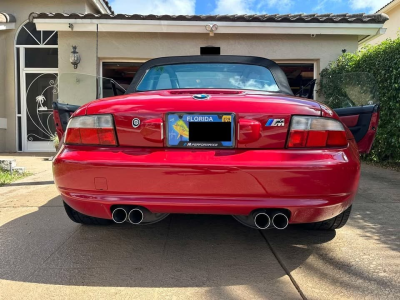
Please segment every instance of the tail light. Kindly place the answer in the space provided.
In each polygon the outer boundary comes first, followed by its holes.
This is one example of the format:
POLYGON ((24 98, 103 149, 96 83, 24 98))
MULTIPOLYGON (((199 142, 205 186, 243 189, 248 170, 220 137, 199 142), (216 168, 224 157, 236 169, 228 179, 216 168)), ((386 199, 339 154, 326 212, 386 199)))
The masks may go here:
POLYGON ((288 148, 307 148, 342 147, 347 145, 347 139, 346 132, 341 122, 334 119, 319 117, 297 116, 293 116, 291 122, 289 137, 287 145, 288 148))
POLYGON ((95 145, 101 145, 116 146, 117 142, 115 132, 113 119, 112 115, 93 115, 89 116, 85 116, 75 117, 71 119, 69 123, 67 128, 65 140, 65 144, 72 144, 95 145))

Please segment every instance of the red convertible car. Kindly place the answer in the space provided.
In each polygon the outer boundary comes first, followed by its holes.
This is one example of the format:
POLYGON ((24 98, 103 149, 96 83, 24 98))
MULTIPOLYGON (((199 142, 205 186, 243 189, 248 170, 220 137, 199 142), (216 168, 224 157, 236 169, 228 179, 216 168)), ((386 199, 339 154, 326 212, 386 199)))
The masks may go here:
POLYGON ((284 73, 276 63, 264 58, 244 56, 184 56, 153 59, 143 64, 124 95, 97 100, 78 108, 58 103, 54 104, 56 125, 59 136, 63 135, 63 142, 53 161, 54 179, 63 199, 66 212, 73 221, 84 224, 103 224, 114 223, 150 224, 160 221, 171 213, 232 215, 238 221, 254 229, 285 228, 290 224, 311 223, 310 228, 328 230, 340 228, 347 222, 358 187, 360 172, 359 152, 369 152, 375 135, 379 116, 378 105, 355 106, 334 111, 325 105, 309 99, 294 97, 284 73))

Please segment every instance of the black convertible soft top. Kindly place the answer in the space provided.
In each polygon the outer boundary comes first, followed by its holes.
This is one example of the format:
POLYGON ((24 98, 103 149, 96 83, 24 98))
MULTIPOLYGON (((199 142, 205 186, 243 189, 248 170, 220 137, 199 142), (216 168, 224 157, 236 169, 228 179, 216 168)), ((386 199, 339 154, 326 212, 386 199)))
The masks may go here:
POLYGON ((273 61, 262 57, 246 56, 224 55, 217 55, 203 56, 197 55, 195 56, 180 56, 156 58, 148 61, 140 67, 126 92, 128 94, 137 92, 137 88, 145 74, 150 68, 158 66, 178 64, 203 63, 225 63, 242 64, 262 66, 269 69, 273 76, 280 90, 276 92, 289 95, 293 95, 292 90, 291 90, 285 74, 279 66, 273 61))

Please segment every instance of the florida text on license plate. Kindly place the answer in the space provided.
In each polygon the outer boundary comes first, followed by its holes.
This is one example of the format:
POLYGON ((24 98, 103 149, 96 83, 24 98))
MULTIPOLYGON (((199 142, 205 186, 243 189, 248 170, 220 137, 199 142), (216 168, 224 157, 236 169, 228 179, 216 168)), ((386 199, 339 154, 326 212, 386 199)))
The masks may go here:
POLYGON ((234 128, 235 124, 235 117, 233 113, 213 113, 209 114, 205 113, 168 113, 166 117, 167 119, 167 145, 170 147, 208 148, 230 148, 234 147, 235 136, 235 132, 234 128))

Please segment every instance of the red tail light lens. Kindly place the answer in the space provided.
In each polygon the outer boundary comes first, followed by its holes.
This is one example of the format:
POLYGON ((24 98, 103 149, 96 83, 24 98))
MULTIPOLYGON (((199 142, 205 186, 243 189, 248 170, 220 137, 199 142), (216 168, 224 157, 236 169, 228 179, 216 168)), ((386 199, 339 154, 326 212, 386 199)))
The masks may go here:
POLYGON ((347 139, 345 130, 342 124, 338 120, 319 117, 293 116, 291 122, 290 131, 287 146, 289 148, 315 148, 338 147, 342 147, 347 145, 347 139))
POLYGON ((291 130, 290 133, 288 144, 288 147, 292 148, 305 147, 307 140, 308 135, 308 131, 295 130, 291 130))
POLYGON ((66 144, 99 145, 103 145, 116 146, 117 144, 114 125, 112 115, 93 115, 91 116, 84 116, 72 118, 69 123, 67 128, 65 140, 66 144))
POLYGON ((340 146, 347 145, 347 139, 346 134, 341 131, 331 131, 328 133, 327 146, 330 147, 336 147, 340 146))

